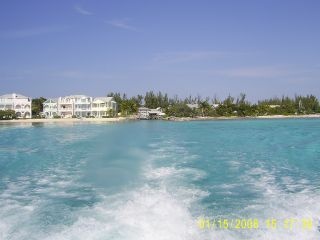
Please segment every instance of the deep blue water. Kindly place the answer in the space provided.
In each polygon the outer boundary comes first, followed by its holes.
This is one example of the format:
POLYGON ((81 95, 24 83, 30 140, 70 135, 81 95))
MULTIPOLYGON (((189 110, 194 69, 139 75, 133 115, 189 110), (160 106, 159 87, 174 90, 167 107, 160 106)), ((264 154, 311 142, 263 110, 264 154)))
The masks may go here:
POLYGON ((320 239, 319 225, 320 213, 320 119, 284 119, 278 120, 248 120, 181 122, 147 121, 120 123, 86 124, 48 124, 0 125, 0 240, 67 239, 106 239, 205 240, 249 240, 313 240, 320 239), (254 229, 235 228, 236 219, 257 219, 260 225, 254 229), (269 229, 266 220, 274 218, 277 222, 274 229, 269 229), (228 220, 228 227, 219 224, 218 219, 228 220), (287 219, 294 219, 290 230, 287 219), (202 223, 208 219, 211 229, 202 223))

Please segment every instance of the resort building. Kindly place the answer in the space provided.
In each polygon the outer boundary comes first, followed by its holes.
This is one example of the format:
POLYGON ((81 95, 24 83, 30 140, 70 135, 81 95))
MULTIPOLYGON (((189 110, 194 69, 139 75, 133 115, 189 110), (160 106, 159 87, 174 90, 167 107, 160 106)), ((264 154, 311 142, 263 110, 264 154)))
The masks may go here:
POLYGON ((165 115, 165 113, 163 113, 161 108, 159 107, 155 109, 151 109, 144 107, 140 107, 138 110, 138 119, 159 119, 165 115))
POLYGON ((71 96, 59 97, 58 100, 57 105, 58 115, 64 118, 70 118, 74 116, 79 117, 85 117, 90 116, 91 112, 91 107, 92 97, 90 97, 83 95, 69 95, 71 96))
POLYGON ((17 118, 31 118, 32 114, 31 109, 32 99, 28 97, 24 96, 20 94, 13 93, 11 94, 7 94, 0 96, 0 110, 14 110, 16 114, 17 118))
POLYGON ((141 107, 139 108, 138 109, 138 119, 149 119, 149 115, 150 109, 145 107, 141 107))
POLYGON ((54 118, 52 117, 58 116, 58 103, 57 99, 47 99, 43 104, 43 114, 45 118, 54 118))
POLYGON ((214 109, 218 108, 220 105, 221 104, 214 103, 216 104, 212 104, 211 107, 214 109))
POLYGON ((79 117, 77 118, 86 117, 104 117, 112 115, 117 112, 117 104, 112 97, 99 97, 95 98, 84 95, 69 95, 71 96, 60 97, 56 99, 49 99, 43 103, 43 115, 47 118, 52 118, 56 116, 60 116, 60 117, 64 118, 79 117))
POLYGON ((98 98, 94 98, 93 103, 92 101, 91 115, 95 117, 104 117, 108 116, 113 115, 117 112, 117 104, 114 100, 113 97, 96 97, 98 98))
POLYGON ((192 103, 190 104, 186 104, 189 108, 194 109, 199 109, 199 104, 197 103, 192 103))
MULTIPOLYGON (((280 105, 269 105, 270 108, 276 108, 280 107, 280 105)), ((299 104, 300 106, 300 101, 299 104)))

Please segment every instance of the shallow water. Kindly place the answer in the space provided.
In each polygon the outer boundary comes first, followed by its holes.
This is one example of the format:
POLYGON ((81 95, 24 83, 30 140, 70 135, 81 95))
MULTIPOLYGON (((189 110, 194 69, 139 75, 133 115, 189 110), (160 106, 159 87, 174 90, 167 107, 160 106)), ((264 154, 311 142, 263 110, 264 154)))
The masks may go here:
POLYGON ((0 240, 36 239, 108 239, 163 240, 167 239, 218 240, 245 240, 249 239, 262 240, 315 240, 320 238, 319 226, 320 208, 320 119, 282 119, 278 120, 243 120, 221 121, 180 122, 146 121, 111 124, 70 124, 66 126, 57 124, 23 125, 0 125, 0 240), (259 221, 257 226, 250 225, 251 220, 259 221))

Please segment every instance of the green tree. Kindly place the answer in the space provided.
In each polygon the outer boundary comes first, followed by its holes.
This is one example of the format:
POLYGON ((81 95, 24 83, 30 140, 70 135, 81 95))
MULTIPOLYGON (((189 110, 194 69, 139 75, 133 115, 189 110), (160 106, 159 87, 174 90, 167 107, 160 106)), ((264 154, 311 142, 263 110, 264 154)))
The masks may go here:
POLYGON ((0 120, 7 120, 14 119, 16 118, 16 114, 14 110, 0 110, 0 120))
POLYGON ((311 95, 306 95, 308 96, 295 96, 295 108, 296 108, 298 113, 301 114, 310 114, 319 112, 319 104, 318 100, 315 96, 311 95))
POLYGON ((126 116, 129 115, 137 113, 138 107, 136 102, 132 99, 124 99, 126 100, 122 100, 121 105, 121 113, 126 116))
POLYGON ((117 93, 111 92, 107 94, 107 97, 113 97, 114 101, 117 102, 117 107, 118 105, 117 110, 119 112, 121 112, 121 108, 122 98, 120 93, 116 92, 117 93))
POLYGON ((216 109, 216 113, 220 116, 232 116, 236 110, 237 109, 235 104, 234 102, 234 98, 229 95, 216 109))
POLYGON ((187 106, 185 103, 179 102, 181 103, 176 103, 172 105, 166 109, 166 115, 170 116, 179 117, 195 117, 196 115, 195 111, 187 106))
POLYGON ((115 111, 113 109, 109 109, 108 113, 108 117, 115 117, 116 115, 115 111))
POLYGON ((156 108, 160 107, 164 109, 168 108, 170 100, 169 99, 167 94, 163 94, 163 93, 159 91, 156 95, 153 91, 148 91, 150 92, 146 92, 144 99, 145 105, 145 107, 150 108, 156 108))
POLYGON ((237 111, 237 115, 241 117, 256 115, 256 108, 252 106, 251 106, 250 102, 246 101, 246 94, 242 93, 241 93, 239 97, 238 97, 236 102, 235 111, 237 111))
POLYGON ((203 117, 206 116, 208 116, 211 109, 211 107, 209 103, 205 100, 206 101, 200 101, 199 104, 199 108, 203 117))
POLYGON ((40 117, 40 113, 43 112, 43 104, 47 99, 43 97, 38 98, 32 99, 32 116, 35 118, 40 117))

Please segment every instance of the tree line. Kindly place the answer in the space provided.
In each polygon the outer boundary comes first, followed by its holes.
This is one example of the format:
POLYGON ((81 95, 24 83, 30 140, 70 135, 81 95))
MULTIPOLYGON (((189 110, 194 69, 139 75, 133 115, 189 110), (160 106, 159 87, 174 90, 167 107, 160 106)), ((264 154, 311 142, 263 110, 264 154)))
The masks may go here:
MULTIPOLYGON (((228 96, 224 99, 221 100, 216 97, 211 98, 207 97, 203 98, 200 96, 189 96, 185 98, 180 98, 176 95, 170 98, 167 93, 148 91, 143 95, 137 94, 139 95, 128 97, 126 93, 111 92, 106 95, 114 98, 118 105, 117 111, 123 116, 125 116, 137 114, 138 108, 142 106, 153 109, 159 107, 165 112, 167 116, 180 117, 187 117, 206 116, 217 117, 222 116, 226 117, 237 116, 241 117, 250 116, 281 115, 292 115, 320 113, 320 109, 319 100, 313 95, 297 95, 293 97, 283 96, 279 98, 273 98, 261 100, 256 103, 252 103, 247 100, 246 94, 242 93, 237 97, 228 96), (194 108, 189 106, 186 104, 193 104, 194 108)), ((46 98, 40 97, 32 100, 32 117, 40 117, 40 113, 44 110, 42 105, 46 98)), ((113 113, 115 117, 118 113, 113 113)))
POLYGON ((139 107, 143 106, 149 108, 153 108, 161 107, 167 116, 182 117, 210 116, 214 117, 225 116, 225 117, 236 116, 242 117, 249 116, 280 115, 311 114, 320 113, 320 107, 318 99, 313 95, 297 95, 291 98, 287 96, 284 96, 280 98, 272 98, 258 101, 257 103, 251 103, 246 98, 246 94, 242 93, 237 97, 229 96, 222 100, 220 100, 216 97, 212 98, 207 97, 203 98, 200 96, 190 96, 182 99, 177 96, 169 97, 168 94, 160 92, 156 93, 152 91, 147 91, 144 96, 142 94, 128 98, 126 94, 114 93, 109 93, 108 96, 112 96, 118 104, 118 110, 121 114, 126 115, 136 114, 139 107), (189 107, 191 103, 193 106, 189 107))

